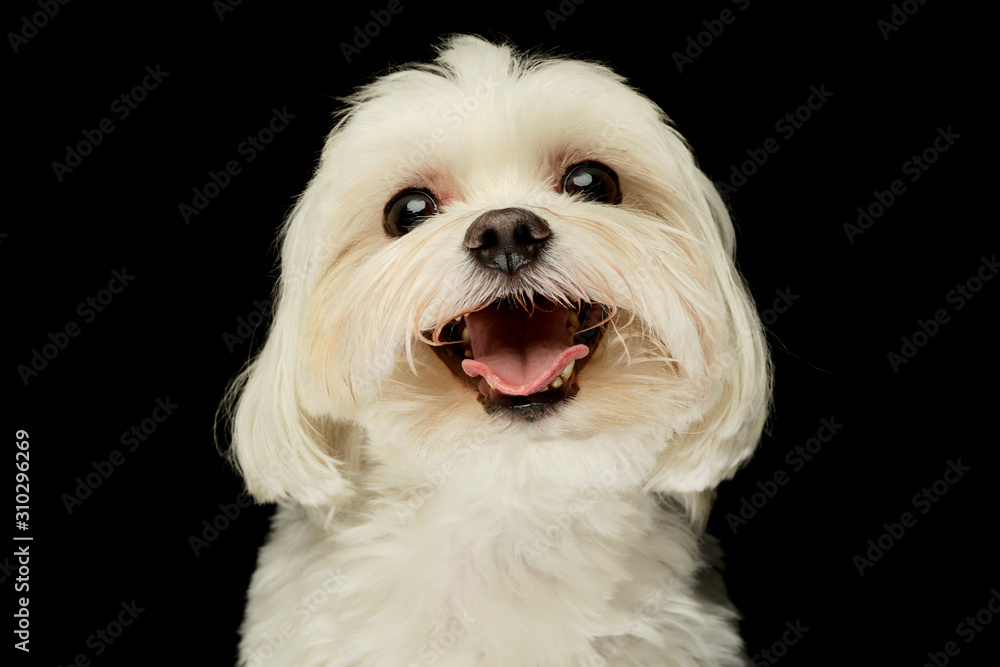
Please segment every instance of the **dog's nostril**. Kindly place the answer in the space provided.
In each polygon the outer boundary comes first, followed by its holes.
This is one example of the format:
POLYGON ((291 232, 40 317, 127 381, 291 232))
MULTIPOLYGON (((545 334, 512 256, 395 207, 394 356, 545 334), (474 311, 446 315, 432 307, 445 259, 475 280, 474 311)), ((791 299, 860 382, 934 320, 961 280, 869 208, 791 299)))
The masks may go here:
POLYGON ((551 228, 542 218, 530 211, 518 208, 507 208, 487 212, 477 218, 469 228, 465 237, 465 246, 482 266, 512 274, 534 261, 544 245, 552 236, 551 228))
POLYGON ((545 231, 539 230, 527 224, 522 223, 518 225, 514 232, 515 243, 522 245, 529 245, 543 241, 551 235, 546 224, 545 231))
POLYGON ((474 240, 472 245, 466 245, 473 250, 484 250, 496 246, 499 242, 496 232, 492 228, 488 228, 481 231, 474 240))

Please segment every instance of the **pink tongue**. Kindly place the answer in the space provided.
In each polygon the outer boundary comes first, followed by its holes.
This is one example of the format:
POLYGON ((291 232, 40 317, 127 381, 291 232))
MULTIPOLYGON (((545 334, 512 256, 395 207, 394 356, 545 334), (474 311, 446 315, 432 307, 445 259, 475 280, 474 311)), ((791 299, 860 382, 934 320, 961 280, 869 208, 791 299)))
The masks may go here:
MULTIPOLYGON (((463 370, 471 377, 483 376, 496 390, 509 395, 522 396, 535 393, 543 389, 557 377, 571 360, 583 359, 589 352, 589 348, 582 344, 571 346, 567 329, 568 310, 551 304, 536 304, 533 312, 502 302, 466 316, 474 358, 462 361, 463 370)), ((479 390, 488 396, 490 387, 481 381, 479 390)))

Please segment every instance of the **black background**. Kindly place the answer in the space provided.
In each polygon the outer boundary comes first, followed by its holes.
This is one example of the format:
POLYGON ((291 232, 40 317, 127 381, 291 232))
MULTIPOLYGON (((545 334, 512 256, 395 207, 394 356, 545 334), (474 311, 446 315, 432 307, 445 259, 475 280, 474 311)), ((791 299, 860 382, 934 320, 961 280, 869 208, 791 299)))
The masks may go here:
MULTIPOLYGON (((983 68, 989 18, 942 2, 906 3, 913 14, 885 39, 878 23, 895 11, 888 1, 848 10, 831 3, 700 3, 665 9, 604 2, 562 3, 565 19, 551 24, 557 0, 533 6, 409 3, 348 62, 341 50, 386 2, 327 8, 246 1, 221 16, 211 2, 159 7, 135 3, 69 3, 34 32, 23 21, 41 11, 37 3, 14 2, 3 21, 4 31, 32 35, 14 51, 7 35, 8 202, 13 205, 0 230, 0 261, 7 292, 5 430, 30 432, 31 519, 30 536, 31 656, 15 651, 19 663, 68 665, 82 653, 96 664, 232 664, 246 586, 273 507, 247 507, 196 556, 189 540, 236 500, 242 485, 215 451, 212 429, 223 389, 258 346, 263 329, 230 350, 225 341, 274 286, 274 231, 307 181, 340 96, 392 65, 431 57, 431 45, 449 32, 468 32, 609 62, 670 114, 715 182, 724 180, 771 136, 780 146, 729 199, 738 227, 739 261, 766 320, 777 372, 772 428, 752 462, 721 489, 710 529, 724 541, 730 594, 745 616, 741 630, 760 665, 789 622, 810 628, 795 645, 774 649, 786 665, 922 665, 953 640, 960 650, 952 665, 983 665, 997 652, 1000 618, 966 641, 956 626, 983 608, 999 583, 996 544, 995 430, 984 428, 996 406, 996 314, 1000 280, 991 280, 959 309, 947 294, 969 280, 996 251, 993 131, 973 113, 992 105, 993 73, 983 68), (188 225, 177 209, 233 158, 244 168, 188 225), (853 244, 843 229, 898 178, 907 189, 853 244), (861 577, 853 560, 908 510, 917 520, 861 577), (116 127, 60 182, 52 167, 107 116, 116 127), (251 164, 237 152, 242 141, 266 126, 276 107, 295 116, 251 164), (63 499, 117 448, 124 461, 70 514, 63 499), (908 362, 894 369, 887 358, 941 308, 949 317, 908 362), (19 370, 72 320, 81 330, 26 385, 19 370), (959 459, 970 468, 925 515, 911 501, 959 459), (147 66, 169 73, 124 120, 111 111, 113 101, 142 82, 147 66), (76 311, 121 269, 135 278, 89 323, 76 311), (940 127, 960 136, 914 183, 902 165, 932 145, 940 127), (132 453, 120 435, 151 416, 159 398, 180 406, 132 453), (811 85, 833 93, 790 138, 776 131, 776 122, 808 101, 811 85), (843 426, 797 471, 785 456, 817 435, 823 418, 843 426), (144 610, 111 645, 88 640, 132 601, 144 610), (789 480, 734 532, 731 520, 779 470, 789 480), (679 71, 673 56, 702 34, 703 50, 679 71), (736 18, 708 43, 707 25, 728 7, 736 18), (765 313, 781 290, 796 297, 784 312, 765 313)), ((13 545, 3 552, 2 590, 14 598, 13 545)))

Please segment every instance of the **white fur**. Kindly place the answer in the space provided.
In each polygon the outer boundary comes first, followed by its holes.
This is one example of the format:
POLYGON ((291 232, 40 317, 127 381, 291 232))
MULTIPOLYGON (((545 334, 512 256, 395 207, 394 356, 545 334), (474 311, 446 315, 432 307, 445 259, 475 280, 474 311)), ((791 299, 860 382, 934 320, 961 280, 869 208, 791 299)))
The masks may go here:
POLYGON ((715 486, 746 461, 760 437, 770 394, 769 364, 758 317, 733 261, 734 235, 725 205, 661 110, 601 65, 526 55, 469 36, 448 40, 434 63, 396 70, 353 95, 323 151, 318 170, 282 231, 281 274, 274 322, 263 351, 233 387, 233 454, 255 499, 280 505, 251 586, 240 648, 242 666, 396 666, 743 665, 734 609, 704 593, 707 539, 702 533, 715 486), (580 374, 580 392, 555 413, 532 423, 486 414, 476 395, 435 356, 423 333, 512 289, 508 278, 477 270, 462 242, 467 228, 482 212, 512 206, 530 209, 546 220, 554 233, 547 252, 514 286, 558 299, 602 302, 616 309, 600 347, 580 374), (569 197, 558 187, 566 167, 582 160, 599 160, 617 171, 625 199, 616 207, 569 197), (406 187, 425 187, 440 196, 440 213, 404 236, 391 239, 381 228, 384 203, 406 187))

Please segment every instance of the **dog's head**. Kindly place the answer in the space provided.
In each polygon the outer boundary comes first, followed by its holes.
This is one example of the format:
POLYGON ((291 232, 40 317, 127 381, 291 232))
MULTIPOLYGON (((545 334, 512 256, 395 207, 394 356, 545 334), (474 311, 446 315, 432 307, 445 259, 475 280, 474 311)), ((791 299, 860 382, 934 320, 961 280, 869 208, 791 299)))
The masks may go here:
POLYGON ((506 452, 562 447, 564 465, 599 473, 619 448, 640 464, 642 482, 655 491, 681 495, 708 491, 746 460, 760 436, 769 397, 769 366, 758 317, 733 261, 734 233, 724 203, 662 111, 605 67, 580 61, 525 56, 470 36, 450 39, 434 62, 392 72, 353 95, 323 150, 318 170, 283 229, 280 280, 274 321, 263 350, 235 386, 234 450, 251 492, 260 500, 288 499, 319 506, 351 491, 347 471, 361 468, 365 458, 440 456, 469 444, 506 452))

